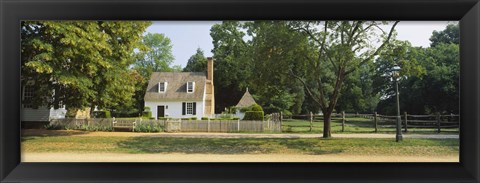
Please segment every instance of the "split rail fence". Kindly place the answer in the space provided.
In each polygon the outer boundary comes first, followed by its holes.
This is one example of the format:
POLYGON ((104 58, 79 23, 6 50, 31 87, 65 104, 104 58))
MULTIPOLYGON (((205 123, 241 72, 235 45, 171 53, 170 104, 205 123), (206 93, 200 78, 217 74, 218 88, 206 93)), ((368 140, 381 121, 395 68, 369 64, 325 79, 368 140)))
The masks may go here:
MULTIPOLYGON (((460 116, 456 114, 444 115, 436 114, 438 115, 414 115, 405 113, 400 116, 401 124, 402 128, 404 132, 408 132, 409 129, 416 128, 424 128, 435 129, 439 133, 444 129, 458 129, 460 125, 460 116)), ((332 114, 331 120, 335 120, 340 121, 341 125, 341 132, 345 131, 346 123, 350 122, 350 118, 360 118, 371 119, 371 126, 377 133, 380 128, 396 128, 397 116, 380 115, 376 113, 372 114, 356 114, 352 113, 348 114, 343 112, 341 113, 332 114)), ((304 115, 294 115, 289 118, 302 119, 310 121, 310 129, 312 129, 312 124, 314 120, 320 118, 323 120, 324 115, 315 115, 311 113, 304 115)))

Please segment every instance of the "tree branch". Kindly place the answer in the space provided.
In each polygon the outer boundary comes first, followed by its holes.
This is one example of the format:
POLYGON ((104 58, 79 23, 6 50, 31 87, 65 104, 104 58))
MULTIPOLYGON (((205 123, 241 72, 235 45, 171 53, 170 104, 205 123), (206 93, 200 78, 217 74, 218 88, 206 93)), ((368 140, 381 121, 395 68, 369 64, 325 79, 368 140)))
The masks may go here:
MULTIPOLYGON (((371 55, 362 61, 360 62, 359 66, 364 64, 370 60, 379 53, 388 42, 389 42, 394 30, 396 26, 399 22, 400 21, 395 21, 395 22, 391 28, 389 34, 387 38, 382 44, 380 47, 378 47, 376 51, 371 55)), ((353 67, 353 68, 345 72, 345 75, 347 75, 354 71, 357 67, 353 67)))

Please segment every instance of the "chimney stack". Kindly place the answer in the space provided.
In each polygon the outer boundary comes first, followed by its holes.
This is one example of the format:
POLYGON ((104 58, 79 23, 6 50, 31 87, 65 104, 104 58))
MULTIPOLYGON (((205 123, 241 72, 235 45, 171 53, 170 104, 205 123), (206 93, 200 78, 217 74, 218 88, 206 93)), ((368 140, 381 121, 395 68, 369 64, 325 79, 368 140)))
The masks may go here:
POLYGON ((213 83, 213 58, 211 57, 207 57, 208 62, 207 63, 207 80, 211 80, 213 83))

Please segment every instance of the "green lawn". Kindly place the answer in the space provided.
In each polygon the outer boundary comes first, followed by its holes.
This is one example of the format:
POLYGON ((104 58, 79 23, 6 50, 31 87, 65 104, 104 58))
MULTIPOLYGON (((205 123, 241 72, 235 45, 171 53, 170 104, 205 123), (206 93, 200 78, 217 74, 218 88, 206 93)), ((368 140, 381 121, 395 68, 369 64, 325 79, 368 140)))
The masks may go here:
POLYGON ((110 137, 88 136, 52 136, 48 137, 34 136, 27 136, 22 138, 22 148, 23 152, 70 152, 83 153, 99 152, 122 153, 193 153, 216 154, 258 154, 271 153, 294 154, 334 154, 357 155, 386 155, 390 156, 394 155, 413 156, 443 156, 458 155, 459 151, 459 139, 405 139, 402 142, 398 143, 391 139, 361 139, 357 138, 353 139, 342 138, 322 139, 234 139, 170 138, 148 137, 110 137))
MULTIPOLYGON (((375 133, 374 123, 372 119, 360 118, 347 118, 346 120, 344 132, 342 132, 342 127, 341 120, 337 119, 332 119, 331 127, 332 133, 375 133)), ((292 119, 284 119, 282 122, 282 133, 308 133, 321 134, 323 131, 323 119, 318 119, 314 120, 313 125, 312 131, 310 131, 310 121, 306 120, 292 119)), ((408 133, 421 133, 436 134, 438 129, 434 128, 408 128, 408 133)), ((380 127, 385 123, 379 123, 377 133, 395 133, 396 129, 391 127, 390 128, 380 127)), ((441 129, 441 134, 458 134, 458 128, 454 128, 452 129, 441 129)))

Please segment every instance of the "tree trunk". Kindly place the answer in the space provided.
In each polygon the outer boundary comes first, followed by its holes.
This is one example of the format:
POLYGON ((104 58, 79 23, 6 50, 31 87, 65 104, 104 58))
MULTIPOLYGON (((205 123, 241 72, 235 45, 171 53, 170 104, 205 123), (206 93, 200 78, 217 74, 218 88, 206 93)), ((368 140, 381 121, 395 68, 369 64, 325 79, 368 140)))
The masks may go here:
POLYGON ((328 113, 324 113, 324 125, 323 134, 323 138, 330 138, 331 136, 331 130, 330 126, 332 125, 330 125, 331 119, 331 114, 333 113, 329 112, 326 112, 328 113))

